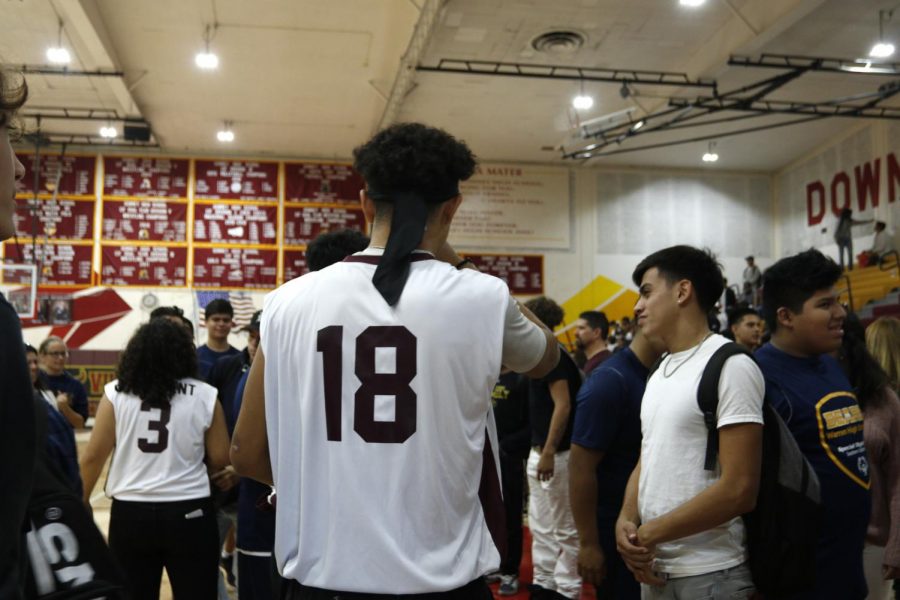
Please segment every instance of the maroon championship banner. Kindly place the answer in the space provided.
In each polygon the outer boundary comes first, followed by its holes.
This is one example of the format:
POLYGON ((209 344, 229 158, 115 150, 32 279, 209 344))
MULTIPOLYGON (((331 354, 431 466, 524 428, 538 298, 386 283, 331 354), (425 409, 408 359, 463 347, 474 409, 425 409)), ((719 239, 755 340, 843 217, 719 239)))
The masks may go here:
POLYGON ((187 238, 187 204, 160 200, 112 200, 104 199, 103 207, 102 239, 108 241, 152 241, 185 242, 187 238))
MULTIPOLYGON (((93 249, 91 245, 78 245, 62 243, 46 244, 39 244, 33 248, 31 244, 22 241, 18 248, 15 243, 5 242, 4 247, 4 257, 15 263, 38 264, 39 285, 56 286, 90 286, 91 282, 93 249)), ((26 281, 24 277, 20 282, 26 281)))
POLYGON ((306 259, 306 251, 297 249, 285 249, 283 252, 283 261, 284 275, 283 280, 286 282, 301 276, 305 274, 309 271, 306 259))
POLYGON ((284 245, 307 245, 321 233, 334 230, 347 229, 353 229, 366 232, 366 222, 362 209, 338 206, 285 206, 284 245))
POLYGON ((185 286, 187 282, 187 247, 109 245, 103 244, 101 248, 103 257, 100 279, 102 285, 135 286, 185 286))
POLYGON ((287 202, 351 203, 358 204, 360 190, 364 188, 364 182, 361 176, 354 171, 350 165, 343 164, 297 163, 286 162, 285 167, 285 197, 287 202))
MULTIPOLYGON (((40 163, 39 174, 39 194, 53 194, 59 177, 58 195, 81 196, 92 196, 96 193, 94 183, 95 179, 96 158, 92 156, 66 156, 61 159, 59 155, 51 155, 41 154, 39 159, 40 163)), ((24 195, 35 193, 33 189, 35 158, 35 154, 23 154, 18 157, 26 168, 26 175, 16 183, 16 193, 24 195)))
POLYGON ((220 203, 212 204, 197 203, 194 207, 193 239, 198 242, 233 244, 273 245, 277 243, 277 206, 220 203))
POLYGON ((497 277, 506 281, 512 295, 538 295, 544 293, 543 280, 543 255, 512 255, 474 254, 464 253, 464 257, 470 259, 483 272, 497 277))
POLYGON ((189 160, 184 159, 152 158, 112 156, 104 158, 103 196, 181 198, 188 198, 188 189, 189 160))
POLYGON ((35 235, 39 238, 43 237, 66 240, 93 240, 94 200, 55 199, 39 198, 16 201, 15 225, 17 237, 30 238, 35 235))
POLYGON ((216 248, 194 247, 194 278, 193 282, 196 287, 220 288, 241 288, 264 289, 277 287, 277 249, 225 248, 216 248))
POLYGON ((229 160, 195 160, 195 199, 221 199, 271 201, 278 201, 278 164, 274 162, 241 161, 229 160))

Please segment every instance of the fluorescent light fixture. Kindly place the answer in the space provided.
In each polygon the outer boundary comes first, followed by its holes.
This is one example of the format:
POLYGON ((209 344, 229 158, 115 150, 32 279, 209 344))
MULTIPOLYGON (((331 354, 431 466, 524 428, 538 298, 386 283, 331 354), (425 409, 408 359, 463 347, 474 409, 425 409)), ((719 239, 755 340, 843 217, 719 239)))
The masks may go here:
POLYGON ((226 126, 226 128, 217 132, 217 137, 218 141, 226 143, 233 142, 235 137, 233 132, 230 128, 230 126, 226 126))
POLYGON ((116 128, 112 126, 102 126, 99 132, 101 137, 108 139, 114 138, 118 136, 118 132, 116 128))
POLYGON ((60 46, 47 48, 46 57, 49 62, 53 64, 69 64, 71 61, 71 56, 67 49, 60 46))
POLYGON ((213 70, 217 69, 219 62, 217 55, 208 51, 196 53, 195 60, 196 67, 206 70, 213 70))
POLYGON ((679 3, 681 6, 693 8, 698 7, 704 4, 706 0, 679 0, 679 3))
POLYGON ((593 98, 590 96, 582 94, 574 97, 572 104, 575 109, 582 110, 590 109, 593 106, 594 102, 593 98))
POLYGON ((895 51, 895 47, 893 44, 880 41, 873 46, 869 53, 869 56, 875 58, 885 58, 893 55, 895 51))

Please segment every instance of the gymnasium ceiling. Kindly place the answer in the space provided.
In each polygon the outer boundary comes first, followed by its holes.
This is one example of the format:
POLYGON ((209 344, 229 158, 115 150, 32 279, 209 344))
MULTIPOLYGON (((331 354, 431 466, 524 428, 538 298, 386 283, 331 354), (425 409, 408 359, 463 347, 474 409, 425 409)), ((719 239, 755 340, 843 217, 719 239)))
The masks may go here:
MULTIPOLYGON (((564 161, 558 146, 572 143, 573 125, 630 108, 633 121, 666 106, 670 95, 691 99, 711 90, 672 86, 630 85, 624 98, 621 84, 586 82, 583 90, 595 98, 592 109, 575 112, 570 103, 581 87, 577 81, 420 71, 415 66, 434 66, 444 59, 684 73, 689 79, 715 78, 720 93, 780 74, 778 70, 727 66, 730 55, 757 57, 764 53, 854 59, 865 56, 878 36, 878 10, 892 10, 898 3, 873 0, 708 0, 698 8, 683 7, 675 0, 143 0, 4 0, 0 6, 0 60, 9 65, 46 65, 45 50, 56 41, 61 20, 63 45, 74 55, 70 70, 120 70, 122 77, 85 77, 31 74, 29 111, 48 115, 59 109, 99 109, 118 116, 146 119, 161 150, 172 153, 343 159, 385 122, 413 119, 443 127, 468 142, 482 160, 541 162, 589 166, 624 165, 766 171, 777 171, 838 135, 870 121, 852 118, 831 118, 734 137, 725 134, 736 129, 796 119, 798 115, 773 115, 627 139, 606 149, 619 150, 686 138, 712 137, 684 145, 615 154, 583 161, 564 161), (220 65, 216 71, 200 71, 193 56, 203 49, 205 28, 212 23, 210 49, 219 55, 220 65), (533 40, 549 31, 568 31, 576 42, 535 50, 533 40), (226 146, 215 139, 224 122, 231 121, 236 140, 226 146), (721 159, 710 167, 699 160, 712 140, 721 159)), ((769 95, 769 99, 818 102, 870 93, 900 77, 818 72, 809 72, 769 95)), ((41 120, 41 132, 95 135, 102 121, 41 120)), ((900 13, 885 25, 885 37, 900 45, 900 13)), ((900 108, 900 95, 881 105, 900 108)), ((738 114, 726 111, 713 115, 717 119, 738 114)))

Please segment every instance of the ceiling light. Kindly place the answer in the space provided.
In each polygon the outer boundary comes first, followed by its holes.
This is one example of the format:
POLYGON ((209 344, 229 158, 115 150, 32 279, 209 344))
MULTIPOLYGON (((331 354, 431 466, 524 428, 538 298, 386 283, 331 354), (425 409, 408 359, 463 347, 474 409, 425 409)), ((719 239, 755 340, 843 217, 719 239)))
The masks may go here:
POLYGON ((716 144, 714 141, 709 143, 708 150, 702 157, 703 162, 707 162, 710 163, 718 161, 719 155, 715 151, 716 144))
POLYGON ((895 50, 894 45, 885 41, 884 30, 884 24, 892 18, 893 14, 893 10, 880 10, 878 14, 878 35, 877 42, 870 51, 869 56, 875 58, 885 58, 894 54, 895 50))
POLYGON ((205 51, 195 54, 195 63, 198 68, 205 70, 214 70, 218 68, 219 60, 217 55, 210 51, 210 44, 217 30, 217 23, 212 26, 207 25, 203 36, 205 51))
POLYGON ((645 125, 645 120, 640 120, 633 125, 631 129, 632 132, 638 131, 640 129, 645 125))
POLYGON ((67 49, 63 47, 62 43, 63 21, 59 21, 57 44, 47 49, 46 53, 46 57, 49 62, 53 64, 69 64, 71 61, 71 56, 67 49))
POLYGON ((681 6, 694 8, 700 6, 704 4, 706 0, 679 0, 679 3, 681 6))
POLYGON ((59 47, 49 47, 46 52, 46 57, 49 62, 53 64, 69 64, 71 61, 70 53, 65 48, 59 47))
POLYGON ((233 142, 235 137, 231 127, 232 123, 229 121, 225 121, 223 129, 217 132, 217 138, 219 142, 228 143, 233 142))
POLYGON ((100 136, 104 138, 110 139, 114 138, 118 136, 118 130, 113 126, 104 126, 100 128, 100 136))
POLYGON ((878 42, 872 48, 869 53, 869 56, 875 58, 885 58, 890 56, 894 54, 895 50, 894 45, 890 43, 878 42))
POLYGON ((590 96, 581 94, 576 96, 575 96, 572 103, 574 108, 580 110, 584 110, 589 109, 593 106, 594 102, 593 98, 590 96))
POLYGON ((219 62, 216 54, 209 52, 201 52, 196 54, 195 61, 196 66, 205 70, 213 70, 217 68, 219 62))

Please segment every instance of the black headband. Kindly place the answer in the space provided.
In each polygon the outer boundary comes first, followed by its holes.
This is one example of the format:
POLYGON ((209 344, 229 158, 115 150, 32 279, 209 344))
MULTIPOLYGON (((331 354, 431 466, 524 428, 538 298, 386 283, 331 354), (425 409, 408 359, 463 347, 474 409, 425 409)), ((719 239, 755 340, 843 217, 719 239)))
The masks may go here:
POLYGON ((393 208, 390 234, 382 257, 373 276, 373 284, 391 307, 398 302, 409 275, 411 255, 421 242, 425 230, 429 206, 439 204, 459 195, 458 182, 445 182, 425 190, 380 190, 376 187, 369 185, 367 193, 372 200, 391 204, 393 208))

